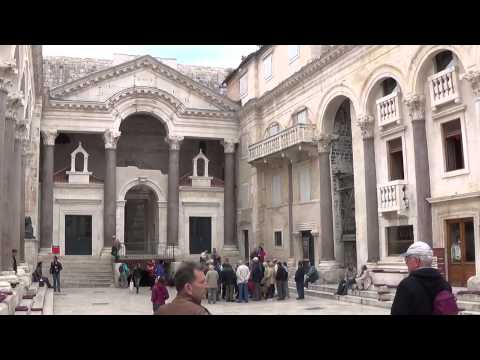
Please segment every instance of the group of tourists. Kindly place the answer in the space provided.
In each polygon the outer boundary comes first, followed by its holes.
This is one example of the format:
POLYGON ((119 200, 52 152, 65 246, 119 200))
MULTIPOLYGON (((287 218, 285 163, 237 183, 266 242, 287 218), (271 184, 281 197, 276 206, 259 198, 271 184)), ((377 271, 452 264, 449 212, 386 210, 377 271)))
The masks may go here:
POLYGON ((367 266, 363 265, 360 273, 357 277, 357 273, 352 264, 348 264, 345 271, 344 278, 340 282, 336 294, 343 296, 348 294, 348 290, 350 289, 365 290, 369 289, 373 282, 372 276, 367 266))
MULTIPOLYGON (((60 273, 63 269, 62 265, 55 255, 54 258, 50 265, 50 269, 49 271, 52 276, 53 280, 53 284, 54 292, 60 293, 60 273)), ((36 267, 32 275, 32 282, 38 282, 40 287, 47 285, 48 288, 52 288, 51 284, 48 277, 43 276, 42 269, 42 262, 38 262, 36 267)))

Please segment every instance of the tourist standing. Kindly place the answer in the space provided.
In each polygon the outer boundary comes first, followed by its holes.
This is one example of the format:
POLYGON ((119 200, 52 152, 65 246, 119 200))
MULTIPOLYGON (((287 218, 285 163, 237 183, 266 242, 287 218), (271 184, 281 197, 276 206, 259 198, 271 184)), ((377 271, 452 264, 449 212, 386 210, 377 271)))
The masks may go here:
POLYGON ((218 284, 219 276, 213 265, 210 265, 209 270, 206 275, 207 288, 208 294, 208 303, 211 304, 211 303, 215 304, 217 300, 218 284))
POLYGON ((271 295, 271 286, 273 283, 273 268, 270 261, 269 260, 266 264, 264 272, 264 276, 262 280, 263 290, 263 295, 265 299, 267 299, 271 297, 273 297, 273 295, 271 295))
POLYGON ((17 251, 16 249, 12 249, 12 268, 14 272, 15 270, 15 274, 17 274, 17 263, 16 259, 17 251))
POLYGON ((134 285, 136 288, 136 294, 138 294, 141 281, 143 275, 143 271, 139 262, 137 264, 133 271, 133 275, 134 285))
POLYGON ((58 260, 57 256, 54 256, 54 260, 51 263, 50 269, 50 273, 51 273, 53 278, 53 282, 54 292, 60 292, 60 273, 63 269, 62 265, 58 260))
POLYGON ((304 287, 305 271, 302 260, 298 262, 298 267, 295 274, 295 280, 297 292, 298 296, 297 296, 296 300, 304 299, 304 287))
POLYGON ((391 315, 456 315, 459 311, 457 304, 450 285, 445 280, 437 269, 432 268, 433 256, 433 251, 427 243, 420 241, 416 241, 409 247, 404 255, 406 264, 410 275, 404 279, 399 283, 391 309, 391 315))
POLYGON ((235 273, 233 269, 230 264, 227 262, 223 264, 223 267, 221 273, 221 280, 222 286, 225 290, 225 300, 228 302, 232 302, 234 301, 233 297, 235 278, 235 273))
POLYGON ((115 235, 113 235, 112 238, 112 248, 111 253, 113 257, 114 255, 115 262, 118 262, 120 253, 121 244, 119 240, 117 239, 115 235))
POLYGON ((155 279, 155 283, 152 289, 151 302, 152 300, 153 308, 153 313, 155 314, 161 306, 165 304, 166 301, 169 297, 168 289, 166 287, 166 282, 164 278, 159 277, 155 279))
POLYGON ((243 301, 247 303, 248 303, 247 285, 250 275, 250 271, 248 267, 240 260, 239 265, 236 272, 237 279, 237 283, 239 290, 239 298, 237 302, 241 302, 243 301))
POLYGON ((287 277, 284 283, 283 282, 284 290, 284 291, 286 298, 290 298, 289 295, 288 278, 289 278, 288 267, 286 262, 283 262, 283 265, 285 270, 287 274, 287 277))
POLYGON ((206 286, 206 278, 200 267, 194 263, 183 263, 175 274, 175 285, 177 292, 177 296, 171 303, 161 306, 156 313, 158 315, 209 315, 210 313, 206 308, 201 305, 201 301, 205 294, 206 286))
POLYGON ((218 254, 216 248, 213 248, 212 253, 212 258, 214 267, 216 267, 220 265, 221 263, 221 258, 218 254))
POLYGON ((119 280, 119 284, 121 288, 125 288, 128 287, 128 275, 129 271, 128 267, 126 263, 121 263, 119 269, 119 275, 120 273, 119 280))
POLYGON ((281 262, 278 262, 277 265, 276 278, 277 284, 278 300, 283 300, 287 297, 286 290, 288 279, 288 273, 286 269, 284 267, 281 262))
POLYGON ((260 245, 258 248, 257 252, 257 256, 259 260, 259 262, 263 264, 264 261, 266 256, 266 253, 262 246, 260 245))
POLYGON ((263 278, 263 274, 262 267, 257 257, 256 256, 253 260, 252 271, 253 290, 253 300, 255 301, 259 301, 260 299, 260 291, 261 283, 263 278))

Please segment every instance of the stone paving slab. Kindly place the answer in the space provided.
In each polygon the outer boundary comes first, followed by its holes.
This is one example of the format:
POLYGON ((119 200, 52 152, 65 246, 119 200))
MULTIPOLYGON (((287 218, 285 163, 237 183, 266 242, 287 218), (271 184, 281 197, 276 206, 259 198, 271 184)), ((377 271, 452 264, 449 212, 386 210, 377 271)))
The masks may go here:
MULTIPOLYGON (((71 288, 63 290, 61 294, 56 294, 54 298, 54 315, 83 315, 87 314, 98 315, 152 315, 152 306, 150 300, 151 293, 149 287, 140 288, 140 294, 130 293, 128 289, 110 288, 87 288, 75 289, 71 288)), ((205 300, 203 304, 212 314, 221 315, 348 315, 388 315, 390 310, 370 306, 352 303, 341 303, 335 300, 307 297, 301 302, 292 297, 284 301, 270 300, 257 302, 253 301, 246 303, 228 303, 221 301, 211 305, 205 300)), ((176 292, 174 288, 169 288, 170 298, 168 302, 174 298, 176 292)))

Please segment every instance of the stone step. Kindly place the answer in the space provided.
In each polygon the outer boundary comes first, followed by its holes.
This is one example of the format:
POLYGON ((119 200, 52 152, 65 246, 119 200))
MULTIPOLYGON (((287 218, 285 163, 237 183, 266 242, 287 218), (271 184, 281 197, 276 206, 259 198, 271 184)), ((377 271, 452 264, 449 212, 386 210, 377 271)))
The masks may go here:
POLYGON ((44 303, 43 311, 43 315, 53 315, 54 313, 54 299, 53 295, 54 293, 53 289, 47 289, 45 296, 44 303))
POLYGON ((467 301, 480 302, 480 295, 474 294, 460 294, 462 295, 457 294, 456 296, 458 301, 467 301))
POLYGON ((480 315, 480 312, 472 311, 463 311, 458 314, 460 315, 480 315))
POLYGON ((475 301, 471 301, 457 300, 457 304, 459 308, 463 309, 466 311, 475 311, 480 312, 480 302, 475 301))
POLYGON ((64 289, 73 288, 109 288, 114 286, 113 283, 109 284, 109 283, 69 283, 65 284, 62 284, 62 288, 64 289))

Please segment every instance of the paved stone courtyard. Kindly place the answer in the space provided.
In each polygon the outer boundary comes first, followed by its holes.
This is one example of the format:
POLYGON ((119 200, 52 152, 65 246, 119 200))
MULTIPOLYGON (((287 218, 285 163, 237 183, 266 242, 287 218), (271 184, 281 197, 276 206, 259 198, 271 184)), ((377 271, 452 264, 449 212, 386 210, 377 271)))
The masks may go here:
MULTIPOLYGON (((54 315, 152 315, 152 306, 150 300, 150 288, 140 288, 140 294, 131 294, 128 289, 108 288, 84 288, 78 289, 68 288, 54 297, 54 315)), ((215 304, 208 304, 206 300, 204 304, 212 314, 223 315, 353 315, 388 315, 390 310, 381 308, 349 303, 341 303, 333 300, 308 297, 301 302, 292 297, 284 301, 271 300, 258 302, 251 301, 247 304, 219 302, 215 304)), ((169 288, 170 302, 175 296, 175 288, 169 288)))

